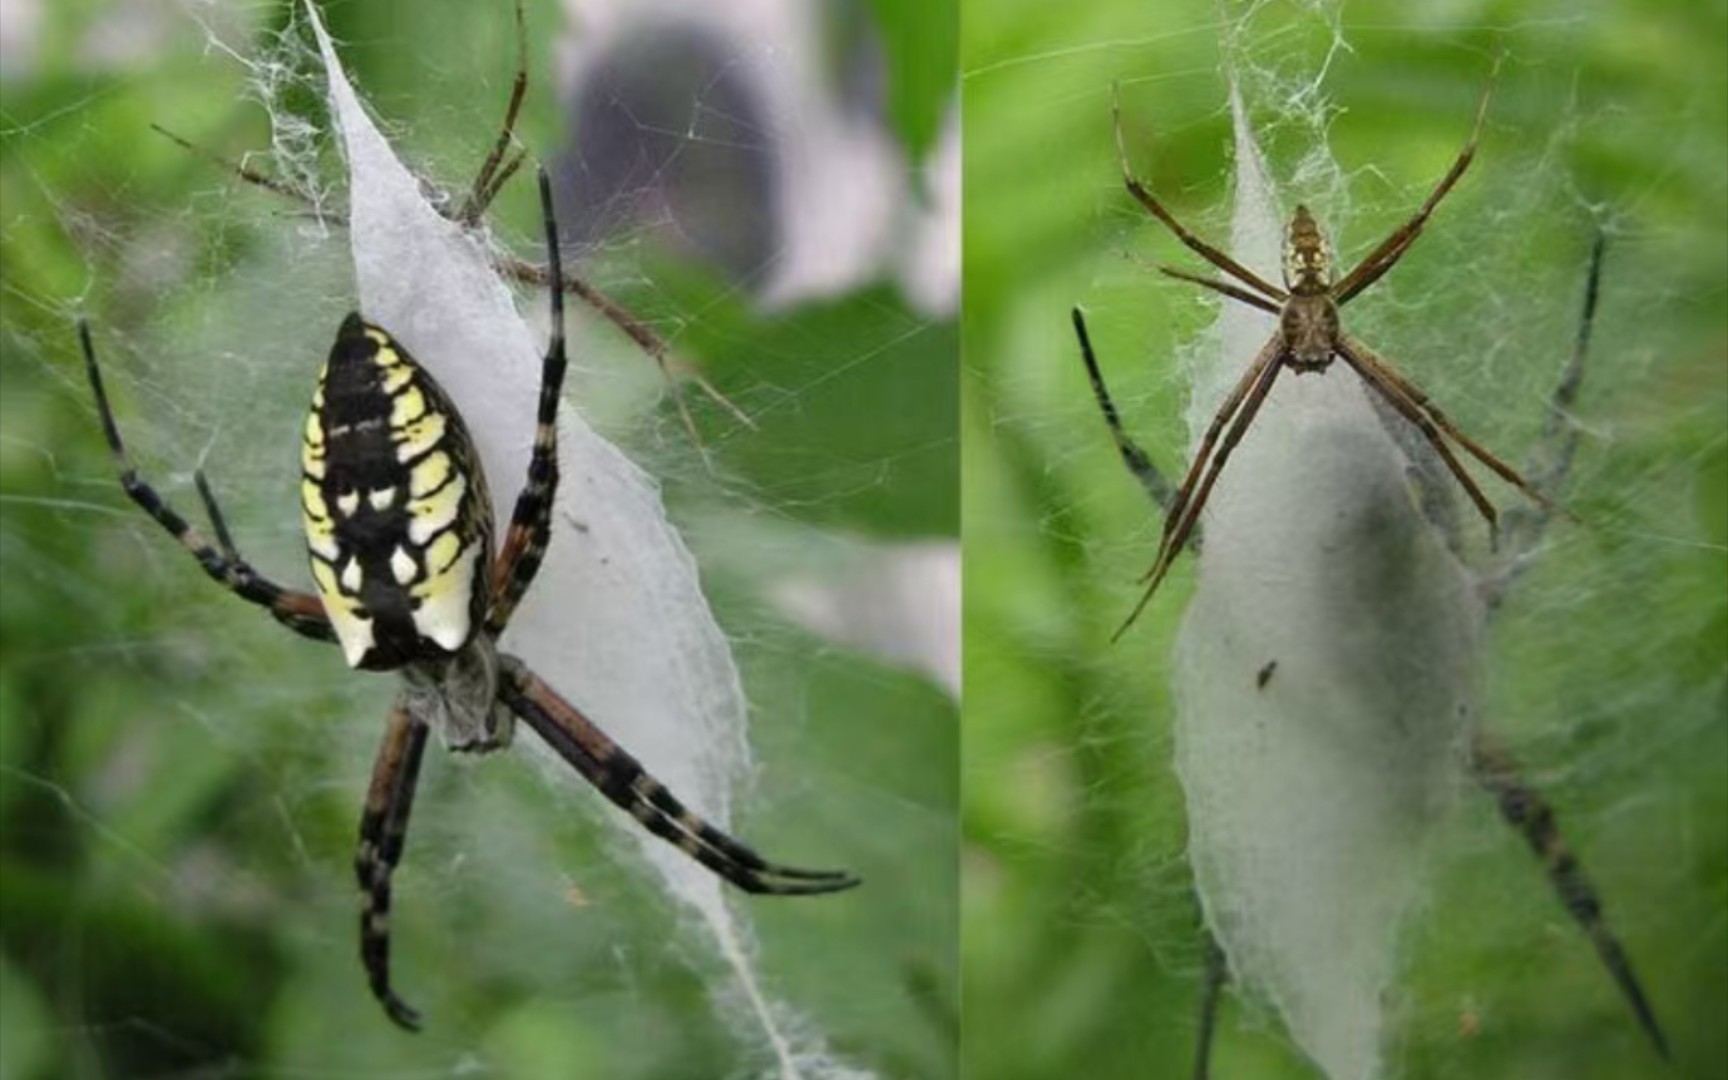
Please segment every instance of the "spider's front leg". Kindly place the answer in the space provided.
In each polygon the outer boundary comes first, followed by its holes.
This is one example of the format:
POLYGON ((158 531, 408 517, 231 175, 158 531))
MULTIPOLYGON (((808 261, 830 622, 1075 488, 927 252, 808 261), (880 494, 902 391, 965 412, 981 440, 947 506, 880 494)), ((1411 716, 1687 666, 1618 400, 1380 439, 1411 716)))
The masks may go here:
MULTIPOLYGON (((543 360, 535 439, 526 484, 517 500, 491 574, 491 599, 484 630, 495 639, 506 627, 512 614, 537 573, 550 538, 552 513, 559 476, 557 441, 557 412, 567 364, 563 291, 557 287, 551 289, 551 337, 543 360)), ((537 173, 551 280, 562 281, 561 258, 549 179, 543 168, 537 173)))
POLYGON ((686 808, 608 735, 513 657, 501 654, 500 699, 612 803, 634 816, 648 831, 667 841, 722 879, 751 894, 810 895, 840 891, 859 885, 859 879, 845 872, 809 870, 774 864, 686 808))
POLYGON ((361 956, 372 992, 394 1023, 410 1031, 419 1030, 419 1014, 396 995, 390 984, 390 937, 391 877, 401 857, 416 786, 429 729, 421 719, 411 714, 402 695, 392 707, 385 737, 376 756, 361 822, 355 869, 363 900, 360 920, 361 956))
POLYGON ((1472 133, 1448 171, 1411 219, 1389 236, 1333 287, 1332 294, 1337 305, 1343 306, 1389 272, 1419 236, 1432 213, 1463 175, 1474 158, 1503 55, 1497 55, 1486 86, 1481 95, 1472 133))
POLYGON ((267 609, 279 622, 305 637, 332 643, 336 638, 317 595, 284 588, 260 574, 236 552, 220 511, 201 473, 197 477, 199 491, 223 548, 219 552, 140 477, 125 448, 105 390, 87 322, 80 320, 77 325, 87 373, 108 445, 117 465, 121 483, 128 497, 192 554, 209 577, 242 599, 267 609))

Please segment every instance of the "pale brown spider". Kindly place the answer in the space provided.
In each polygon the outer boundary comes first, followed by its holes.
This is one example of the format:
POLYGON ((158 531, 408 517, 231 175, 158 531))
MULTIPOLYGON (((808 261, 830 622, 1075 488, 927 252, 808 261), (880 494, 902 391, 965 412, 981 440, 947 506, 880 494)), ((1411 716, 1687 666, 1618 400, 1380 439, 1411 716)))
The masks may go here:
MULTIPOLYGON (((1145 593, 1118 635, 1139 615, 1180 548, 1197 539, 1196 521, 1226 457, 1247 428, 1280 367, 1287 365, 1299 373, 1323 369, 1339 355, 1420 430, 1444 459, 1493 528, 1496 514, 1438 435, 1443 432, 1530 496, 1543 511, 1511 540, 1526 553, 1535 545, 1554 505, 1513 470, 1456 430, 1422 393, 1338 326, 1337 307, 1367 288, 1397 261, 1471 161, 1490 96, 1485 90, 1470 140, 1418 213, 1337 284, 1328 283, 1329 250, 1311 215, 1299 206, 1289 228, 1285 256, 1286 295, 1186 231, 1129 173, 1124 152, 1123 169, 1129 191, 1191 248, 1259 293, 1161 266, 1163 274, 1202 285, 1280 317, 1280 326, 1216 415, 1180 488, 1175 490, 1148 455, 1127 433, 1103 379, 1080 309, 1071 314, 1093 394, 1123 464, 1167 517, 1163 540, 1145 593), (1223 428, 1236 417, 1196 496, 1195 483, 1223 428)), ((1659 1057, 1669 1059, 1669 1044, 1623 944, 1609 926, 1600 894, 1560 832, 1553 805, 1525 778, 1511 754, 1486 730, 1471 731, 1468 768, 1476 781, 1496 802, 1505 822, 1520 833, 1541 863, 1562 905, 1589 940, 1659 1057)), ((1591 253, 1582 312, 1573 354, 1552 397, 1544 439, 1554 439, 1579 389, 1596 310, 1605 240, 1598 234, 1591 253)), ((1216 940, 1206 933, 1204 979, 1192 1077, 1207 1079, 1212 1039, 1228 969, 1226 956, 1216 940)), ((1505 595, 1523 558, 1515 554, 1484 595, 1490 614, 1505 595)), ((1556 467, 1543 478, 1546 486, 1555 487, 1564 479, 1576 445, 1576 433, 1561 439, 1556 467)), ((1263 691, 1274 675, 1275 661, 1259 670, 1256 683, 1263 691)), ((1123 150, 1117 110, 1117 142, 1123 150)))
POLYGON ((1113 637, 1120 637, 1144 610, 1195 527, 1226 461, 1253 421, 1279 373, 1286 367, 1299 374, 1324 371, 1340 358, 1418 430, 1446 464, 1489 525, 1491 541, 1496 532, 1497 512, 1447 444, 1447 437, 1546 510, 1554 510, 1550 501, 1511 467, 1459 430, 1418 387, 1358 339, 1342 330, 1338 310, 1386 274, 1412 245, 1440 201, 1454 186, 1473 159, 1491 95, 1493 76, 1480 99, 1472 135, 1446 174, 1412 218, 1383 241, 1340 280, 1333 281, 1331 248, 1307 207, 1298 205, 1287 229, 1283 265, 1284 289, 1271 284, 1182 226, 1130 171, 1122 133, 1119 102, 1112 105, 1117 148, 1127 191, 1185 245, 1248 288, 1163 266, 1166 275, 1197 284, 1279 317, 1279 326, 1226 398, 1205 433, 1198 450, 1169 507, 1157 555, 1142 580, 1146 583, 1141 598, 1113 637))

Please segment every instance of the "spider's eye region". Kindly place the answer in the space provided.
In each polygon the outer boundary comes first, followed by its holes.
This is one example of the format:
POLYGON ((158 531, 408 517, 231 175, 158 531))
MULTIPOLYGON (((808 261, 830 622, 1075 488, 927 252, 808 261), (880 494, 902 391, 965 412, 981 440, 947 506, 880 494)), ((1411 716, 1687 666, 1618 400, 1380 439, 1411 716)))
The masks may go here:
POLYGON ((414 660, 440 660, 466 645, 482 613, 492 527, 478 460, 459 415, 435 382, 387 332, 352 315, 344 324, 321 374, 303 437, 302 512, 315 584, 351 666, 388 670, 414 660))

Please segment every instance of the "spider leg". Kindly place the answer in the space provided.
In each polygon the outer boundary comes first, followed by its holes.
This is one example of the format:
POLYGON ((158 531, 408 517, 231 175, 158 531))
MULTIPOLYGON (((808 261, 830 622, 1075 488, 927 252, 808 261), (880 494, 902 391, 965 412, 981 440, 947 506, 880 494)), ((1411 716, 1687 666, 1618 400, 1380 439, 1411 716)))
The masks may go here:
POLYGON ((1216 481, 1233 450, 1251 424, 1282 367, 1282 336, 1274 336, 1217 416, 1172 508, 1172 516, 1167 518, 1164 542, 1146 578, 1148 583, 1136 605, 1112 637, 1112 641, 1119 640, 1148 604, 1198 520, 1216 481), (1196 491, 1191 484, 1207 454, 1212 434, 1223 424, 1223 418, 1234 410, 1236 415, 1211 460, 1204 479, 1196 491), (1252 387, 1243 401, 1239 394, 1251 381, 1252 387))
POLYGON ((389 985, 391 876, 402 855, 415 789, 428 733, 427 725, 411 714, 400 696, 391 711, 385 737, 376 756, 361 822, 355 868, 363 902, 360 920, 361 954, 371 990, 393 1022, 410 1031, 419 1030, 419 1014, 400 999, 389 985))
POLYGON ((1071 311, 1072 320, 1095 399, 1124 465, 1160 509, 1167 509, 1174 494, 1171 484, 1146 453, 1124 430, 1117 410, 1102 376, 1087 330, 1082 310, 1077 307, 1071 311))
POLYGON ((1368 362, 1346 340, 1340 339, 1336 351, 1364 380, 1402 415, 1414 425, 1438 454, 1464 489, 1489 526, 1491 546, 1498 546, 1498 520, 1496 510, 1450 449, 1440 431, 1416 401, 1407 396, 1403 389, 1387 375, 1386 369, 1368 362))
POLYGON ((1483 89, 1471 135, 1448 171, 1412 218, 1390 235, 1333 287, 1332 294, 1336 303, 1341 306, 1369 287, 1396 264, 1418 236, 1434 210, 1462 176, 1473 160, 1488 109, 1502 57, 1497 56, 1487 84, 1483 89))
MULTIPOLYGON (((504 630, 514 610, 537 573, 550 538, 552 513, 559 476, 557 441, 557 412, 567 365, 563 292, 555 288, 549 291, 551 302, 551 336, 543 361, 535 440, 526 485, 519 495, 492 571, 492 598, 485 629, 494 638, 504 630)), ((561 260, 548 176, 542 168, 538 175, 551 276, 561 278, 561 260)))
POLYGON ((1222 989, 1228 978, 1227 960, 1215 937, 1206 932, 1206 967, 1201 1002, 1201 1012, 1197 1031, 1193 1080, 1210 1080, 1210 1056, 1222 994, 1222 989))
MULTIPOLYGON (((659 334, 586 281, 572 274, 563 276, 561 286, 564 291, 576 296, 620 330, 654 361, 670 389, 682 423, 694 443, 700 446, 701 441, 684 395, 681 380, 688 377, 707 397, 726 410, 742 425, 753 430, 757 428, 756 422, 694 368, 674 361, 670 344, 659 334)), ((518 282, 549 287, 554 280, 548 269, 518 259, 508 258, 497 264, 500 271, 518 282)))
POLYGON ((1551 512, 1556 509, 1553 503, 1511 467, 1459 430, 1417 386, 1361 342, 1346 335, 1343 343, 1360 362, 1373 369, 1425 412, 1437 427, 1499 476, 1515 486, 1540 507, 1551 512))
POLYGON ((518 172, 529 156, 528 148, 523 147, 510 157, 496 172, 482 199, 483 206, 490 206, 505 184, 518 172))
MULTIPOLYGON (((1537 476, 1535 483, 1541 489, 1558 492, 1569 474, 1579 442, 1579 428, 1569 418, 1582 381, 1598 301, 1605 237, 1598 231, 1592 247, 1579 326, 1572 353, 1553 392, 1539 441, 1539 451, 1526 461, 1525 471, 1537 476)), ((1498 573, 1485 583, 1484 595, 1489 607, 1498 607, 1526 565, 1526 556, 1539 545, 1551 513, 1545 507, 1534 511, 1520 505, 1507 514, 1508 553, 1498 573)))
POLYGON ((1198 285, 1217 292, 1270 314, 1277 315, 1281 311, 1276 305, 1254 294, 1225 282, 1189 273, 1173 267, 1159 266, 1158 271, 1164 275, 1198 285))
POLYGON ((514 9, 518 51, 518 62, 501 130, 495 143, 476 176, 470 191, 454 220, 466 227, 474 227, 503 184, 522 162, 522 154, 500 172, 500 166, 515 137, 515 127, 526 92, 528 75, 527 39, 522 1, 515 0, 514 9))
POLYGON ((316 211, 316 206, 308 197, 286 184, 242 162, 229 160, 199 146, 158 124, 151 122, 150 127, 187 151, 234 173, 244 180, 288 200, 299 203, 306 209, 316 211))
POLYGON ((138 473, 126 451, 106 395, 87 322, 79 320, 78 331, 86 367, 107 442, 118 467, 121 484, 127 496, 192 554, 208 576, 242 599, 267 609, 279 622, 306 637, 328 642, 336 640, 318 596, 284 588, 265 578, 234 552, 225 524, 208 489, 200 478, 200 490, 226 554, 217 550, 188 522, 171 508, 138 473))
POLYGON ((1560 834, 1551 805, 1521 778, 1515 762, 1494 740, 1479 731, 1473 738, 1471 750, 1472 768, 1477 780, 1497 801, 1504 820, 1522 834, 1533 851, 1542 862, 1552 885, 1569 914, 1587 936, 1659 1055, 1666 1060, 1670 1055, 1667 1041, 1620 942, 1607 925, 1600 896, 1560 834))
MULTIPOLYGON (((1154 566, 1168 553, 1173 557, 1172 547, 1180 550, 1181 542, 1172 543, 1172 538, 1179 524, 1203 467, 1226 424, 1233 418, 1253 386, 1269 366, 1277 364, 1284 343, 1281 335, 1273 335, 1250 364, 1214 416, 1186 473, 1172 505, 1167 509, 1165 525, 1158 554, 1154 561, 1154 566)), ((1144 578, 1148 579, 1153 575, 1150 569, 1144 578)))
POLYGON ((1220 250, 1207 243, 1187 230, 1151 193, 1133 174, 1128 160, 1122 128, 1119 96, 1113 93, 1112 114, 1116 146, 1125 184, 1129 192, 1146 210, 1163 223, 1182 243, 1221 270, 1269 298, 1281 302, 1289 297, 1285 291, 1270 284, 1220 250))
POLYGON ((503 676, 499 691, 500 699, 606 798, 641 822, 652 834, 667 841, 724 880, 751 894, 806 895, 839 891, 859 885, 859 879, 845 872, 808 870, 774 864, 688 810, 634 759, 580 712, 514 658, 503 656, 503 676))
MULTIPOLYGON (((747 428, 756 429, 756 422, 694 368, 675 364, 669 343, 618 303, 575 273, 565 273, 559 279, 563 291, 575 296, 631 339, 655 363, 670 387, 683 425, 696 445, 702 444, 683 393, 681 379, 687 378, 696 383, 702 392, 747 428)), ((201 156, 246 181, 296 203, 321 220, 326 220, 312 201, 284 183, 242 163, 221 157, 153 123, 151 127, 187 150, 201 156)), ((495 261, 495 268, 502 274, 524 285, 548 286, 554 279, 546 268, 506 256, 495 261)), ((494 174, 491 193, 485 198, 487 205, 502 185, 527 159, 524 150, 494 174)))

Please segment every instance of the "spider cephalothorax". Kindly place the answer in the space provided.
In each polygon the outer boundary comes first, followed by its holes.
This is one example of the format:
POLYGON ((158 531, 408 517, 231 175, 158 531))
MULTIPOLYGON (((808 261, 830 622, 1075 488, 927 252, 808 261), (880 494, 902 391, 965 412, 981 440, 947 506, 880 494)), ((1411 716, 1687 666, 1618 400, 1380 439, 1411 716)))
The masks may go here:
MULTIPOLYGON (((506 745, 518 717, 611 802, 705 867, 746 892, 770 894, 818 894, 850 888, 859 880, 843 872, 805 870, 773 864, 687 809, 602 730, 496 642, 534 579, 549 540, 558 475, 557 414, 566 366, 562 291, 552 289, 552 335, 543 362, 533 455, 524 487, 494 554, 494 520, 480 462, 458 411, 431 376, 388 332, 352 313, 342 324, 315 393, 303 436, 301 502, 316 594, 287 589, 262 577, 236 550, 202 474, 197 479, 219 546, 209 544, 138 476, 124 448, 104 390, 87 324, 78 325, 87 373, 126 494, 194 554, 208 575, 306 637, 340 644, 351 668, 400 671, 404 678, 373 768, 361 825, 356 871, 362 892, 361 951, 372 991, 396 1023, 415 1029, 418 1015, 395 995, 389 977, 390 878, 401 856, 418 773, 429 732, 436 730, 451 749, 485 751, 506 745)), ((540 192, 549 257, 548 280, 563 281, 548 180, 540 174, 540 192)))
POLYGON ((1298 205, 1287 230, 1284 254, 1284 280, 1290 294, 1280 310, 1280 330, 1292 370, 1300 372, 1325 370, 1337 352, 1340 327, 1337 305, 1331 297, 1331 249, 1323 233, 1305 206, 1298 205))

